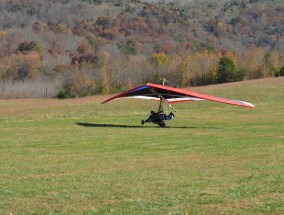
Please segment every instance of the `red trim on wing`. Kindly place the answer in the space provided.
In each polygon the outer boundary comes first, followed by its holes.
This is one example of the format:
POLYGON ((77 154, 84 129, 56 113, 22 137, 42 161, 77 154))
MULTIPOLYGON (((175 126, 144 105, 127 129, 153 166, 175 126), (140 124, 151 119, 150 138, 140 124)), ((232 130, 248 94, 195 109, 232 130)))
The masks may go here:
MULTIPOLYGON (((149 88, 160 89, 169 91, 169 94, 176 92, 175 93, 183 94, 185 96, 194 97, 206 100, 229 104, 233 105, 246 107, 251 108, 252 108, 255 106, 252 104, 240 101, 226 99, 198 93, 186 90, 175 88, 167 86, 160 85, 151 83, 147 83, 124 92, 110 98, 102 102, 101 104, 103 104, 112 100, 117 99, 123 97, 129 93, 130 93, 144 86, 148 86, 149 88)), ((170 101, 166 99, 165 99, 168 103, 184 102, 186 101, 170 101)), ((189 99, 187 102, 190 101, 189 99)))
POLYGON ((223 103, 240 106, 252 108, 255 106, 253 104, 253 106, 237 101, 226 99, 221 98, 208 95, 198 93, 186 90, 174 88, 172 87, 165 86, 149 83, 147 83, 147 86, 155 88, 158 88, 166 90, 183 94, 188 96, 192 96, 203 99, 223 103))

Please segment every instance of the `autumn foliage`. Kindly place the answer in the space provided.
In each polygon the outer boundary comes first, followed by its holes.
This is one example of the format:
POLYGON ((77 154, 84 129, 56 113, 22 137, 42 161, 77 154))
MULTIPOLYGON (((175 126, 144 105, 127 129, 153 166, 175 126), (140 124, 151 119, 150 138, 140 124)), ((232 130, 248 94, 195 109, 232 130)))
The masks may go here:
POLYGON ((7 89, 16 86, 24 86, 27 82, 31 88, 36 85, 42 87, 45 96, 62 98, 114 93, 147 82, 161 83, 165 77, 171 86, 183 87, 203 85, 277 76, 283 75, 284 58, 283 60, 284 48, 283 25, 284 8, 280 1, 227 1, 223 0, 194 1, 189 2, 184 1, 154 4, 147 1, 129 1, 125 0, 113 1, 102 0, 98 1, 56 1, 30 0, 23 4, 21 0, 8 1, 4 0, 0 5, 0 17, 3 21, 0 25, 0 92, 12 92, 0 94, 1 98, 21 97, 38 97, 44 94, 25 94, 25 90, 18 90, 17 94, 13 94, 17 89, 7 89))

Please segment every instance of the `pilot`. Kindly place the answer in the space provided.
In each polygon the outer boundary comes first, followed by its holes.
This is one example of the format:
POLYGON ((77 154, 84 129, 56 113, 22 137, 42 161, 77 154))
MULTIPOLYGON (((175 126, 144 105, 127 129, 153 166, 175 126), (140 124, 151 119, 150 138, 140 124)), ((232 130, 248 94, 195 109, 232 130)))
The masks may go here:
POLYGON ((171 112, 167 115, 162 112, 164 111, 154 112, 156 111, 152 111, 151 110, 150 115, 146 120, 141 120, 141 123, 142 125, 147 122, 148 124, 148 122, 152 122, 160 125, 161 126, 165 126, 165 124, 164 120, 170 120, 174 117, 176 116, 171 112))

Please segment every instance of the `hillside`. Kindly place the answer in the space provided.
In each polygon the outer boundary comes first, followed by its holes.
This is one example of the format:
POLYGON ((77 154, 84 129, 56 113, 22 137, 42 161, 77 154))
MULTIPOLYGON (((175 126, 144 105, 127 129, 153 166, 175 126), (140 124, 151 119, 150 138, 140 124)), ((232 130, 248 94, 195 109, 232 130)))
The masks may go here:
POLYGON ((155 1, 121 0, 112 1, 98 0, 65 0, 57 1, 31 0, 23 2, 19 0, 10 1, 2 0, 0 6, 0 98, 50 97, 74 97, 95 94, 106 94, 127 88, 147 81, 160 82, 163 78, 167 78, 173 86, 188 86, 205 85, 220 82, 220 58, 225 57, 231 60, 232 77, 227 78, 222 82, 282 75, 280 71, 284 64, 283 56, 284 52, 284 8, 283 1, 276 0, 190 1, 155 1))

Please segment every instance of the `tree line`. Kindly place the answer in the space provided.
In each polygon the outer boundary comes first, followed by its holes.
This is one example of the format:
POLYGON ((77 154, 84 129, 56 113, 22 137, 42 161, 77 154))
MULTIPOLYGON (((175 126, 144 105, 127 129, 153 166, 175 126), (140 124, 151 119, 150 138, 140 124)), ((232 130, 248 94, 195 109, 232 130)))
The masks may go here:
POLYGON ((233 1, 221 3, 217 1, 205 1, 204 5, 196 2, 181 7, 173 3, 151 3, 136 1, 35 1, 31 0, 26 5, 19 1, 1 1, 0 8, 0 62, 0 98, 48 97, 57 97, 62 98, 113 93, 147 82, 161 83, 164 77, 170 81, 170 85, 178 87, 196 86, 284 75, 283 50, 279 44, 283 41, 283 23, 280 16, 284 14, 284 7, 274 2, 273 7, 264 7, 270 1, 233 1), (58 7, 62 10, 62 14, 53 14, 58 7), (27 18, 14 20, 16 14, 27 18), (268 15, 272 22, 266 21, 268 15), (245 21, 246 17, 254 21, 245 21))

